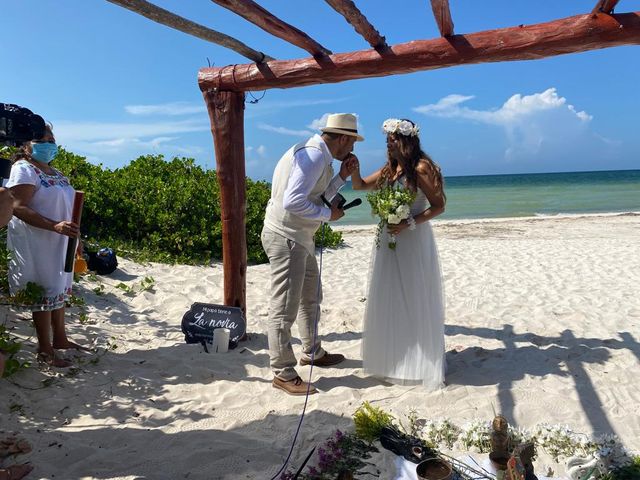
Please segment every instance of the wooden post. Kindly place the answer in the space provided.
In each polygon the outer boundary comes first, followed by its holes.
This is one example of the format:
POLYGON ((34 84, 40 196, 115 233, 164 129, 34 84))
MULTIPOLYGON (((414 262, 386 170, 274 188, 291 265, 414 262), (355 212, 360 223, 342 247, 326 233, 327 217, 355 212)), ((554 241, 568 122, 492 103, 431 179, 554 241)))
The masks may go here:
POLYGON ((245 218, 246 208, 246 198, 244 128, 244 92, 208 90, 203 92, 209 114, 214 142, 217 168, 217 176, 220 188, 220 194, 222 229, 224 286, 224 304, 228 306, 241 307, 246 317, 246 276, 247 260, 245 218))

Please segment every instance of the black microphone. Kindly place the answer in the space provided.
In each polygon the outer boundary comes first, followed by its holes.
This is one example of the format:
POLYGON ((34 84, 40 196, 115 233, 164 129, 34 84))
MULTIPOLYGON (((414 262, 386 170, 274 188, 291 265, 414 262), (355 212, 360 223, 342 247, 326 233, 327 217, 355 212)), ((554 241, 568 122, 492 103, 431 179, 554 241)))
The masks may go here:
MULTIPOLYGON (((346 210, 359 205, 363 202, 360 198, 356 198, 347 204, 345 199, 342 195, 338 193, 335 198, 337 197, 338 199, 337 207, 343 210, 346 210)), ((321 196, 322 200, 328 208, 332 207, 331 203, 322 194, 321 196)))
POLYGON ((346 210, 353 207, 360 205, 362 202, 363 201, 359 198, 357 198, 352 201, 348 203, 341 208, 344 210, 346 210))

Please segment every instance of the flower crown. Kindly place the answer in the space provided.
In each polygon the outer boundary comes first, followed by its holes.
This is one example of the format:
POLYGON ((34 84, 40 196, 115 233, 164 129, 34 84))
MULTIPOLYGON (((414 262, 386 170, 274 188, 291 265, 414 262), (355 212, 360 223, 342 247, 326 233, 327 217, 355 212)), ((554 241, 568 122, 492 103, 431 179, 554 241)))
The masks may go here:
POLYGON ((407 120, 401 120, 399 119, 391 118, 384 121, 382 128, 383 132, 387 134, 400 134, 406 136, 417 136, 419 133, 419 126, 415 125, 411 122, 407 120))

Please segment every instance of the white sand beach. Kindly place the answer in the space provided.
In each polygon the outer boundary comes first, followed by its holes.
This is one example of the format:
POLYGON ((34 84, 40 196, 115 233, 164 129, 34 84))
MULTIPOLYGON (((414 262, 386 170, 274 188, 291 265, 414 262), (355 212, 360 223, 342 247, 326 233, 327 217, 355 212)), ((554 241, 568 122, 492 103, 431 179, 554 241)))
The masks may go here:
MULTIPOLYGON (((420 418, 449 418, 461 425, 475 419, 492 419, 494 409, 525 429, 540 423, 564 424, 581 433, 616 433, 630 450, 640 451, 640 385, 637 380, 640 364, 640 214, 434 222, 441 257, 446 296, 447 386, 442 391, 426 392, 420 387, 393 386, 363 375, 360 348, 368 266, 373 240, 373 228, 342 228, 345 246, 324 252, 322 270, 324 293, 320 331, 324 346, 331 352, 343 353, 349 360, 333 369, 313 369, 313 379, 321 393, 311 397, 290 465, 297 467, 311 449, 337 429, 351 430, 353 411, 366 400, 401 417, 415 407, 420 418)), ((33 445, 33 451, 14 460, 31 462, 36 469, 26 478, 55 480, 214 479, 270 479, 287 456, 305 399, 289 396, 271 386, 266 334, 269 287, 268 265, 249 266, 247 273, 247 309, 249 340, 227 354, 205 354, 199 345, 186 345, 180 329, 181 318, 193 302, 222 303, 222 266, 141 265, 120 258, 120 268, 112 275, 79 282, 75 292, 87 301, 88 322, 80 323, 77 307, 69 310, 67 328, 72 340, 98 348, 98 355, 81 354, 73 370, 51 370, 35 365, 35 338, 29 314, 2 307, 0 320, 24 341, 25 356, 34 366, 0 382, 0 431, 16 431, 33 445), (134 295, 114 287, 120 282, 134 287, 146 276, 155 278, 155 289, 134 295), (102 295, 92 291, 104 284, 102 295)), ((387 453, 376 457, 382 480, 394 478, 393 456, 387 453)), ((299 372, 306 378, 310 367, 300 367, 299 372)))

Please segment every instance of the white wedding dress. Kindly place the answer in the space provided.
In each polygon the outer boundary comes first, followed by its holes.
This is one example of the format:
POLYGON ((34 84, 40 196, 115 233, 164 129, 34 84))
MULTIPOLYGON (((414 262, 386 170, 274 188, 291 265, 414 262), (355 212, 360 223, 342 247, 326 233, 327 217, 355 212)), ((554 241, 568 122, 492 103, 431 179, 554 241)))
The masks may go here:
MULTIPOLYGON (((444 386, 445 367, 444 330, 444 300, 440 266, 437 248, 430 223, 426 222, 415 226, 415 230, 406 229, 396 236, 396 250, 388 248, 389 237, 385 227, 380 237, 379 249, 374 244, 369 273, 369 283, 363 330, 362 353, 364 372, 394 383, 405 384, 421 384, 431 391, 444 386)), ((428 200, 419 188, 417 196, 411 208, 411 215, 415 215, 428 208, 428 200)))

